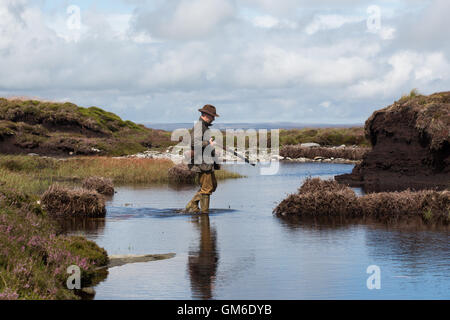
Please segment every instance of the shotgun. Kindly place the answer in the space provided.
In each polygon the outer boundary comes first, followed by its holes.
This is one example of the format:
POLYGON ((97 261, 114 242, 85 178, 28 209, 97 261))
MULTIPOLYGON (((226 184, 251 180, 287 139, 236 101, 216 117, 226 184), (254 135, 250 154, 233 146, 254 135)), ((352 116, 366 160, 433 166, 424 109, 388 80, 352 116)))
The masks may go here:
MULTIPOLYGON (((230 148, 222 146, 217 145, 217 146, 226 151, 232 153, 237 157, 243 160, 247 163, 253 166, 255 166, 255 163, 251 163, 249 159, 246 157, 239 154, 234 150, 230 148)), ((214 137, 210 138, 214 141, 215 140, 214 137)))

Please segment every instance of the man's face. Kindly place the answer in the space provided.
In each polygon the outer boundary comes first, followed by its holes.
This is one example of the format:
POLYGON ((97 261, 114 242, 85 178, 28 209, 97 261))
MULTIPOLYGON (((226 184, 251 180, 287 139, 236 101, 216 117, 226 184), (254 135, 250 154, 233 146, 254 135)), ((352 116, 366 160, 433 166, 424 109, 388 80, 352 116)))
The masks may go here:
POLYGON ((206 122, 211 123, 215 120, 215 117, 210 115, 206 113, 205 112, 202 116, 202 117, 206 122))

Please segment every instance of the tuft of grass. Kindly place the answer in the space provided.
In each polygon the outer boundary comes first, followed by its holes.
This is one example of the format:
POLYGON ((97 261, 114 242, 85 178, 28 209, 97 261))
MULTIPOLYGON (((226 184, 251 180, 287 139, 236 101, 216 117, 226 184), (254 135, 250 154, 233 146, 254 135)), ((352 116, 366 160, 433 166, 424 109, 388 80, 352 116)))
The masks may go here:
POLYGON ((232 179, 236 179, 246 177, 242 175, 235 172, 231 172, 226 170, 220 169, 222 170, 217 170, 215 171, 215 175, 217 180, 232 179))
POLYGON ((168 174, 169 182, 173 183, 184 184, 195 184, 197 181, 197 174, 189 169, 187 165, 185 164, 180 164, 172 167, 168 170, 168 174))
POLYGON ((41 202, 46 211, 51 214, 56 216, 77 217, 102 217, 106 214, 105 201, 104 197, 94 190, 82 189, 84 188, 70 189, 57 184, 53 184, 49 188, 41 197, 41 202))
POLYGON ((329 192, 340 191, 348 189, 349 188, 344 185, 340 184, 336 181, 332 179, 323 180, 319 178, 316 178, 308 177, 303 183, 301 187, 297 190, 299 194, 305 193, 326 192, 324 191, 329 192))
POLYGON ((381 223, 389 223, 403 221, 417 217, 427 224, 445 225, 449 224, 448 214, 450 207, 450 191, 437 192, 433 190, 390 192, 371 193, 357 198, 355 194, 349 187, 340 185, 333 180, 323 180, 315 178, 307 179, 296 194, 291 194, 274 209, 274 213, 279 216, 318 217, 330 217, 337 216, 353 218, 370 218, 381 223))
MULTIPOLYGON (((189 170, 188 166, 185 164, 179 164, 172 167, 168 170, 168 178, 170 183, 179 184, 198 184, 199 182, 198 178, 198 174, 194 172, 189 170)), ((221 180, 225 179, 242 178, 243 176, 237 173, 224 170, 215 170, 214 172, 217 180, 221 180)))
POLYGON ((421 95, 418 90, 417 88, 413 88, 410 92, 409 97, 412 98, 416 97, 420 95, 421 95))
POLYGON ((114 193, 114 187, 111 179, 109 178, 99 177, 95 176, 93 177, 89 177, 84 179, 82 183, 82 187, 86 189, 93 190, 94 190, 103 195, 113 195, 114 193))
MULTIPOLYGON (((402 103, 403 103, 411 99, 418 97, 423 97, 419 92, 417 88, 413 88, 410 92, 409 94, 403 94, 399 101, 397 102, 402 103)), ((420 104, 423 104, 423 99, 422 101, 421 99, 422 103, 420 104)))

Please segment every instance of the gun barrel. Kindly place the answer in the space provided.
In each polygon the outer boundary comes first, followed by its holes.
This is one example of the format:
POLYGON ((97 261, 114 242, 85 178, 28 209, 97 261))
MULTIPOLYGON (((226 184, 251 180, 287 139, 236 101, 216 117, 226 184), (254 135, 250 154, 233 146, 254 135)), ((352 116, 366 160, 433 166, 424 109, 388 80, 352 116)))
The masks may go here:
POLYGON ((246 157, 239 154, 234 150, 227 147, 220 146, 224 150, 232 153, 239 158, 244 160, 245 162, 251 164, 249 165, 255 166, 255 163, 251 163, 249 159, 246 157))

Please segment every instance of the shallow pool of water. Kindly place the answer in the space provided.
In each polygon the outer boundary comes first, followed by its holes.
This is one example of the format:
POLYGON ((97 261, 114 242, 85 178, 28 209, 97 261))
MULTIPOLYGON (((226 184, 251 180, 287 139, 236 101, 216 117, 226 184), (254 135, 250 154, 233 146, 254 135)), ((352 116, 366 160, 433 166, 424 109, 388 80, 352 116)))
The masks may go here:
POLYGON ((305 178, 312 175, 326 178, 351 171, 354 165, 313 163, 281 163, 279 172, 273 176, 259 175, 259 169, 244 165, 232 165, 228 169, 245 174, 247 178, 221 181, 211 200, 212 214, 197 216, 176 214, 175 209, 183 208, 196 191, 196 187, 119 187, 116 194, 107 203, 107 219, 72 226, 72 233, 83 234, 105 248, 109 254, 150 254, 175 252, 176 256, 172 259, 132 264, 110 268, 108 278, 96 286, 96 299, 334 299, 450 299, 450 257, 449 234, 445 231, 405 231, 377 226, 334 223, 296 223, 284 221, 272 215, 272 210, 287 194, 295 192, 305 178), (370 275, 366 271, 371 264, 380 267, 380 289, 368 290, 367 281, 370 275))

